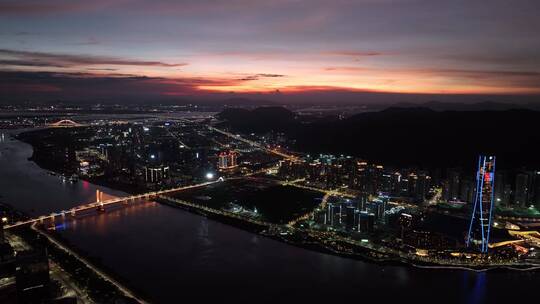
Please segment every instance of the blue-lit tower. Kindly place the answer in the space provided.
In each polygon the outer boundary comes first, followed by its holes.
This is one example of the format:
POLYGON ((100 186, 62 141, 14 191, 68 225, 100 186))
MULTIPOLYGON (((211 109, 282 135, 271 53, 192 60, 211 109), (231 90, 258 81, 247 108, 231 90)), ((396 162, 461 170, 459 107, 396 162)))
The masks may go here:
POLYGON ((471 217, 469 229, 466 242, 468 247, 473 246, 478 247, 482 253, 487 253, 491 228, 494 203, 494 191, 495 163, 495 156, 487 156, 481 155, 479 158, 477 175, 476 178, 476 186, 473 209, 471 217))

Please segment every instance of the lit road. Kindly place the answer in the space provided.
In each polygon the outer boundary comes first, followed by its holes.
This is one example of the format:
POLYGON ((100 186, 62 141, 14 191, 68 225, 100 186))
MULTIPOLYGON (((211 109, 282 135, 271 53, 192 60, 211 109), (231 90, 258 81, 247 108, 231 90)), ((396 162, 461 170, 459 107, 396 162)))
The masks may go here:
POLYGON ((259 148, 272 154, 274 154, 289 160, 295 160, 298 158, 297 157, 293 155, 287 154, 276 149, 271 149, 257 142, 246 139, 236 134, 233 134, 229 132, 210 126, 208 126, 208 128, 214 131, 232 138, 246 143, 252 146, 259 148))
POLYGON ((63 270, 60 266, 51 260, 49 260, 50 274, 52 278, 59 282, 64 286, 68 288, 63 297, 76 297, 78 302, 84 304, 92 304, 94 303, 86 292, 80 289, 73 281, 68 273, 63 270))
POLYGON ((334 190, 329 190, 313 187, 302 185, 297 184, 299 181, 303 181, 305 179, 298 179, 300 180, 290 181, 284 181, 279 184, 286 186, 285 185, 296 187, 299 188, 323 193, 332 195, 345 197, 350 198, 355 198, 358 197, 352 194, 343 192, 336 189, 334 190))
POLYGON ((11 277, 5 277, 0 279, 0 290, 9 286, 16 284, 15 277, 13 276, 9 276, 11 277))
POLYGON ((325 193, 318 207, 313 209, 312 211, 301 216, 295 219, 290 221, 288 224, 289 227, 293 227, 297 222, 307 220, 313 216, 315 212, 316 209, 324 210, 326 207, 328 200, 332 195, 330 192, 326 192, 328 193, 325 193))
POLYGON ((170 136, 175 138, 182 146, 183 148, 190 149, 190 147, 185 144, 180 138, 180 137, 172 133, 169 129, 170 128, 166 128, 166 130, 170 136))

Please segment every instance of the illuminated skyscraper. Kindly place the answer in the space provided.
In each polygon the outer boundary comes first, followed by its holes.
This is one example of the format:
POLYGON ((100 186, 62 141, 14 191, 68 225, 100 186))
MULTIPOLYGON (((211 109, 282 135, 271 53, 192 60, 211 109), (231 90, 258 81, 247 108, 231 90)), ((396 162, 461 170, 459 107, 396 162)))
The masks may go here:
POLYGON ((474 204, 468 233, 466 242, 468 247, 472 245, 477 245, 482 253, 487 253, 492 219, 492 210, 494 206, 494 188, 495 166, 495 156, 482 156, 479 157, 478 168, 476 179, 476 188, 474 200, 474 204))
POLYGON ((148 167, 144 167, 145 171, 145 181, 148 183, 156 183, 168 178, 169 176, 169 166, 165 166, 161 165, 163 166, 148 167))
POLYGON ((218 163, 218 167, 220 170, 224 170, 231 169, 237 167, 237 156, 236 152, 232 151, 228 151, 230 152, 223 152, 219 154, 218 163))

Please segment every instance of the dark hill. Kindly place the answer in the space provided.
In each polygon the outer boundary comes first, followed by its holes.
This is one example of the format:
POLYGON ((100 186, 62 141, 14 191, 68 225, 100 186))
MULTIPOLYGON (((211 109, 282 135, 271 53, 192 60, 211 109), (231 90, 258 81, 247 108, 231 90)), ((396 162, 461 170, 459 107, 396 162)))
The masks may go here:
MULTIPOLYGON (((540 112, 528 110, 484 111, 450 111, 438 112, 425 108, 390 108, 383 111, 358 114, 344 120, 303 124, 291 118, 290 114, 280 119, 263 121, 267 129, 278 126, 297 141, 296 149, 307 152, 318 153, 323 152, 353 155, 390 165, 430 167, 442 167, 463 166, 472 169, 479 153, 489 153, 497 156, 500 168, 515 168, 526 166, 532 169, 540 169, 540 112)), ((252 113, 250 119, 243 118, 242 131, 256 131, 263 122, 252 113)))
POLYGON ((292 125, 295 123, 295 114, 283 107, 261 107, 251 110, 236 108, 227 108, 218 114, 218 118, 226 121, 230 127, 236 130, 244 132, 265 132, 273 130, 276 131, 285 131, 292 125))

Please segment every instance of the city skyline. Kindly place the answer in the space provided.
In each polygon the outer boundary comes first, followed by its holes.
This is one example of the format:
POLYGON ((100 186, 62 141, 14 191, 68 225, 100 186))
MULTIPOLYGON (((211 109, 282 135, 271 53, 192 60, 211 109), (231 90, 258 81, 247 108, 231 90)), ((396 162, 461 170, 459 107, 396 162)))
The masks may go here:
POLYGON ((537 17, 539 7, 532 1, 520 1, 510 4, 506 1, 475 2, 463 1, 448 3, 437 1, 272 1, 268 2, 241 1, 213 2, 204 1, 158 2, 136 1, 94 1, 90 4, 56 0, 44 3, 32 1, 1 1, 0 6, 1 23, 0 62, 1 95, 3 99, 20 100, 134 99, 158 100, 180 98, 221 98, 238 96, 295 101, 301 96, 329 102, 354 101, 371 94, 390 93, 400 95, 389 98, 400 101, 414 101, 422 95, 459 95, 487 96, 516 95, 533 102, 540 93, 540 59, 537 52, 540 23, 537 17))

